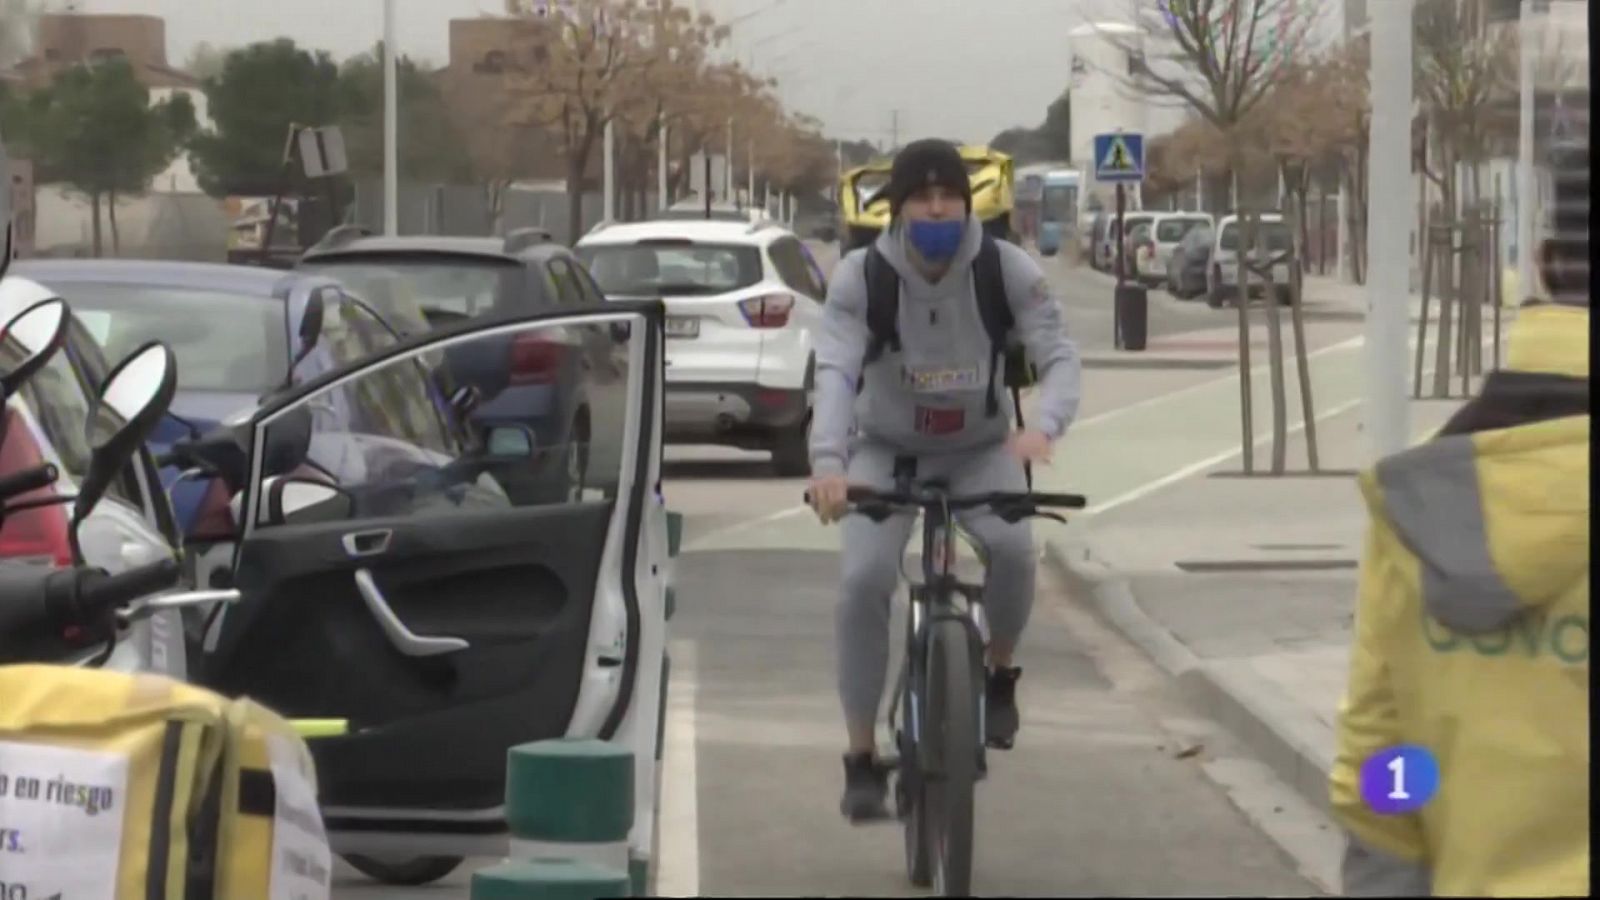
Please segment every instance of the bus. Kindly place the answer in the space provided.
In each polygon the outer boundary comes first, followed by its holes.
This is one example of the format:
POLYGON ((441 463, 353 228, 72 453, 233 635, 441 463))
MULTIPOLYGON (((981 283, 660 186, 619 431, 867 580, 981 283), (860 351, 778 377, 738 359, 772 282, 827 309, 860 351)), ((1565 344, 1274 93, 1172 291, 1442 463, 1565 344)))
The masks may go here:
MULTIPOLYGON (((1016 241, 1012 218, 1015 202, 1015 169, 1012 157, 985 146, 962 146, 960 150, 971 180, 973 210, 989 233, 998 238, 1016 241)), ((888 223, 890 217, 889 204, 879 193, 888 181, 892 160, 883 159, 845 172, 840 183, 840 212, 844 227, 842 251, 846 252, 871 242, 888 223)))
POLYGON ((1074 239, 1079 220, 1081 191, 1081 172, 1073 169, 1055 169, 1045 174, 1038 240, 1039 252, 1045 256, 1053 256, 1069 241, 1074 239))

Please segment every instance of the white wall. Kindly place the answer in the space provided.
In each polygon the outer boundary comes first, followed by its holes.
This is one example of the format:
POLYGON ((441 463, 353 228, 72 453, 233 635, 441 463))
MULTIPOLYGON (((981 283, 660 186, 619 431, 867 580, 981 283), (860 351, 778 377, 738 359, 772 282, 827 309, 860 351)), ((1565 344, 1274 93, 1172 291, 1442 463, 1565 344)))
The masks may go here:
MULTIPOLYGON (((186 154, 181 155, 163 172, 152 180, 152 190, 182 193, 194 193, 200 190, 197 180, 186 154)), ((198 127, 203 131, 212 128, 205 94, 200 89, 174 88, 154 88, 149 91, 152 104, 159 103, 180 92, 187 94, 194 108, 198 127)))

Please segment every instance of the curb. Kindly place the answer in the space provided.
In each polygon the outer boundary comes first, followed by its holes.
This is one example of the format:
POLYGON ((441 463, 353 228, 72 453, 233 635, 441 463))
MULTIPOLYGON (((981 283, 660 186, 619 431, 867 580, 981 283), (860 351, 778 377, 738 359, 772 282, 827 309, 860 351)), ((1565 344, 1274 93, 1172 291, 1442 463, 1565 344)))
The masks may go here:
POLYGON ((1097 559, 1088 540, 1046 540, 1045 554, 1065 578, 1113 627, 1177 681, 1182 696, 1204 714, 1228 730, 1319 812, 1329 815, 1328 782, 1333 754, 1310 736, 1326 728, 1272 686, 1234 671, 1226 662, 1202 660, 1139 606, 1127 578, 1097 559))

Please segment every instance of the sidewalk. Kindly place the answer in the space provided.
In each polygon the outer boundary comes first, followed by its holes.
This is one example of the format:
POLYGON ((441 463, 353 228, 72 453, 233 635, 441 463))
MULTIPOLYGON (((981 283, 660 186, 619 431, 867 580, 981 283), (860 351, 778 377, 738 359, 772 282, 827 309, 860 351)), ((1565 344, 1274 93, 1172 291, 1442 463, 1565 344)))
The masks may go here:
MULTIPOLYGON (((1117 508, 1078 520, 1059 541, 1047 543, 1047 552, 1065 571, 1076 592, 1174 678, 1197 709, 1231 731, 1316 808, 1326 811, 1327 777, 1333 759, 1335 713, 1345 685, 1357 574, 1367 520, 1353 473, 1365 465, 1358 407, 1326 420, 1318 432, 1323 476, 1240 477, 1238 458, 1117 508)), ((1444 423, 1460 401, 1414 402, 1411 417, 1419 439, 1444 423)), ((1289 470, 1305 471, 1303 436, 1289 440, 1289 470)), ((1258 468, 1268 462, 1268 448, 1257 447, 1258 468)))

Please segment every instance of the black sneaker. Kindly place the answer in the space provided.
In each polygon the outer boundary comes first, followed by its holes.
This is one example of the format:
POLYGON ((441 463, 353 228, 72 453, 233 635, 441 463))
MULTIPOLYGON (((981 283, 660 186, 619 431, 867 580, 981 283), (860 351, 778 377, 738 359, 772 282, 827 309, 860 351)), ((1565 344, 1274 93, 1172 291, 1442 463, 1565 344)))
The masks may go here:
POLYGON ((986 742, 989 747, 1002 750, 1012 749, 1020 723, 1020 719, 1015 697, 1016 683, 1022 672, 1020 667, 992 669, 988 675, 985 712, 986 742))
POLYGON ((854 824, 890 818, 887 806, 888 772, 873 753, 855 753, 844 755, 844 763, 846 784, 841 804, 841 813, 854 824))

